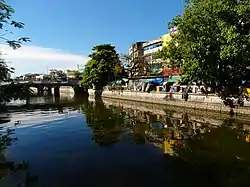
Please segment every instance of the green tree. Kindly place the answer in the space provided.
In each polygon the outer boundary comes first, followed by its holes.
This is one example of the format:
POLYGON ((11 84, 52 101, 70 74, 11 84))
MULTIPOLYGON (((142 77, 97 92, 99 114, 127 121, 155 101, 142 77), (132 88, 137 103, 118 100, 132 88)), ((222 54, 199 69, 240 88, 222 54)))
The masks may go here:
MULTIPOLYGON (((0 0, 0 32, 1 30, 0 40, 14 49, 16 49, 20 48, 22 43, 24 42, 28 42, 31 40, 30 39, 26 37, 22 37, 16 40, 11 40, 6 37, 7 36, 11 34, 11 32, 5 29, 9 26, 14 26, 12 27, 21 29, 24 28, 24 23, 15 21, 12 18, 13 13, 15 13, 14 9, 10 6, 3 0, 0 0)), ((1 86, 0 89, 0 104, 4 104, 12 99, 22 99, 31 96, 32 92, 30 91, 28 87, 22 87, 17 85, 12 84, 10 85, 1 86)), ((1 52, 0 53, 0 83, 9 79, 12 72, 13 73, 14 72, 14 68, 8 67, 5 60, 4 61, 3 56, 1 52)))
POLYGON ((163 48, 160 56, 165 59, 170 67, 180 67, 182 70, 182 76, 184 81, 191 82, 202 82, 213 89, 224 99, 230 95, 241 96, 241 92, 239 88, 242 84, 242 80, 249 80, 250 54, 250 0, 190 0, 185 3, 185 8, 183 14, 176 17, 169 24, 169 28, 176 27, 178 29, 176 33, 172 34, 172 38, 167 47, 163 48))
POLYGON ((123 70, 123 68, 119 59, 119 56, 116 51, 114 46, 113 46, 109 44, 101 44, 103 45, 98 45, 93 47, 93 53, 88 56, 91 58, 87 63, 84 70, 82 83, 87 86, 89 87, 93 87, 94 85, 96 92, 96 96, 101 96, 104 87, 109 83, 117 79, 121 78, 123 70))
POLYGON ((82 73, 78 71, 75 71, 74 74, 76 79, 81 80, 82 78, 82 73))

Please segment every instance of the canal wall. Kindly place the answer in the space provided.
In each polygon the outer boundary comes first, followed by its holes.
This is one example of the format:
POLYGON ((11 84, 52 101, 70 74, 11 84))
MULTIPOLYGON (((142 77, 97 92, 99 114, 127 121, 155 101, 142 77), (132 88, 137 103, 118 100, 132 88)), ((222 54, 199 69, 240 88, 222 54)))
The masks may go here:
MULTIPOLYGON (((103 101, 105 105, 112 105, 118 107, 122 107, 125 111, 131 109, 137 111, 149 112, 152 114, 164 116, 169 116, 167 117, 178 119, 182 119, 182 118, 184 114, 188 114, 189 115, 189 119, 193 121, 193 122, 208 123, 217 126, 217 125, 221 125, 226 117, 222 115, 217 116, 213 116, 209 115, 206 113, 203 115, 189 111, 185 110, 186 111, 177 110, 173 110, 170 108, 164 108, 164 106, 160 105, 145 103, 139 105, 134 102, 130 101, 120 100, 108 98, 103 98, 103 101)), ((90 97, 88 101, 95 101, 94 97, 90 97)))
MULTIPOLYGON (((195 110, 212 111, 222 113, 227 113, 227 115, 230 111, 229 107, 224 105, 221 99, 213 95, 207 95, 209 96, 193 94, 189 94, 189 98, 188 101, 184 101, 181 94, 175 93, 154 93, 136 92, 132 92, 126 91, 120 92, 104 91, 102 95, 103 98, 110 98, 123 100, 127 100, 137 102, 151 103, 161 105, 178 107, 187 108, 195 110)), ((249 102, 245 102, 246 107, 245 105, 244 107, 236 106, 234 109, 234 113, 237 115, 250 115, 250 106, 249 102)), ((89 90, 89 95, 94 95, 94 90, 89 90)))
MULTIPOLYGON (((193 108, 178 107, 169 105, 166 106, 153 103, 148 103, 146 102, 140 103, 128 100, 115 99, 106 97, 103 97, 102 99, 104 103, 108 105, 112 105, 125 108, 130 108, 136 110, 145 111, 149 111, 156 114, 162 115, 169 116, 173 117, 173 113, 178 115, 187 114, 191 116, 195 116, 198 120, 203 120, 203 123, 209 123, 216 124, 211 122, 213 121, 218 122, 218 120, 222 121, 226 119, 239 120, 246 122, 246 120, 249 125, 250 123, 250 119, 248 115, 243 115, 238 113, 238 114, 232 117, 231 117, 226 113, 220 113, 213 111, 198 110, 193 108), (210 120, 204 120, 204 118, 208 119, 210 120)), ((95 99, 93 96, 89 96, 89 101, 95 101, 95 99)))
MULTIPOLYGON (((183 108, 191 110, 197 110, 205 112, 214 112, 228 114, 230 110, 230 108, 224 105, 221 99, 216 96, 212 95, 208 95, 208 96, 189 93, 189 97, 188 101, 183 101, 181 93, 155 93, 135 92, 125 91, 121 92, 115 91, 116 92, 108 91, 104 91, 102 95, 103 98, 110 98, 114 99, 131 101, 136 102, 137 106, 141 102, 152 104, 168 106, 168 108, 183 108)), ((250 103, 246 101, 244 107, 235 106, 234 111, 236 116, 250 115, 250 103)), ((74 96, 74 89, 71 87, 61 87, 60 92, 61 96, 74 96)), ((88 90, 90 96, 94 96, 94 90, 88 90)))

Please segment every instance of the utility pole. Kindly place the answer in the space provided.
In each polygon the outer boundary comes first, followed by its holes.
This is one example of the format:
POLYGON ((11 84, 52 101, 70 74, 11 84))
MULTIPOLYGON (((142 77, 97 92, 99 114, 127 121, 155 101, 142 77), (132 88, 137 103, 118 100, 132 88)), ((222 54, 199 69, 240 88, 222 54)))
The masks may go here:
POLYGON ((49 73, 48 67, 49 68, 47 64, 46 67, 46 74, 50 74, 49 73))

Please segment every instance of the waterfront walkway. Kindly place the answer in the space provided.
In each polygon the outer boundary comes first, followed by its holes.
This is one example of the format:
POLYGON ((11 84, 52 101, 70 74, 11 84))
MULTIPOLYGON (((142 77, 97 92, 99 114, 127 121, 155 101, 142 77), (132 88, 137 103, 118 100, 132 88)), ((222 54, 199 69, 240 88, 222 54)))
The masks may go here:
MULTIPOLYGON (((128 100, 132 101, 141 102, 151 103, 163 105, 167 105, 181 107, 203 110, 210 111, 214 111, 222 113, 229 113, 230 109, 229 107, 224 105, 222 100, 216 96, 212 95, 207 96, 199 94, 189 94, 189 97, 188 101, 184 101, 181 94, 175 93, 152 93, 138 92, 134 92, 126 91, 122 92, 114 91, 116 92, 108 91, 104 91, 102 95, 104 97, 116 99, 128 100)), ((250 115, 250 103, 247 101, 245 101, 244 107, 236 106, 233 112, 237 115, 250 115)), ((94 95, 94 90, 89 90, 89 95, 94 95)))

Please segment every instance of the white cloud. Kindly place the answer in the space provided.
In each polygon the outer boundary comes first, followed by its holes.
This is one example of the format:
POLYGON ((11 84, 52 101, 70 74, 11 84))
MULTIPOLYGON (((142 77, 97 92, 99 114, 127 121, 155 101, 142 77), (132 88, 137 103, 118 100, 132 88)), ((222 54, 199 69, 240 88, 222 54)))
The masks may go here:
POLYGON ((59 49, 48 48, 44 48, 37 46, 23 46, 19 49, 15 50, 5 45, 0 45, 0 50, 3 55, 3 58, 10 62, 8 65, 15 68, 15 75, 20 75, 26 73, 46 73, 47 69, 76 69, 78 64, 81 65, 85 65, 89 58, 87 56, 83 56, 70 53, 64 51, 59 49))

